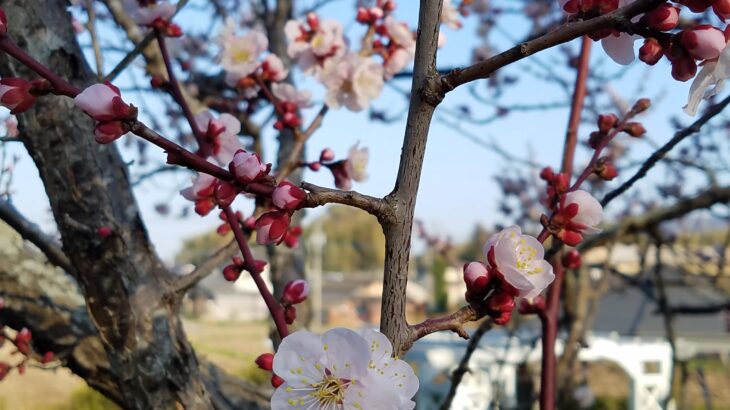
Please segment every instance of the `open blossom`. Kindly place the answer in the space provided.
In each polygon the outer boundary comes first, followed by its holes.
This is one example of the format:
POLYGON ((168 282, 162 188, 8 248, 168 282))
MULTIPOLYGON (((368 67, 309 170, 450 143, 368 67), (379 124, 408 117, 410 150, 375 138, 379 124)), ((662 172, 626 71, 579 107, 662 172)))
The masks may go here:
POLYGON ((127 0, 124 4, 125 9, 133 20, 139 25, 146 26, 150 26, 157 20, 169 21, 169 19, 176 13, 176 6, 165 1, 147 2, 147 5, 140 5, 140 2, 136 0, 127 0))
POLYGON ((187 200, 195 202, 195 212, 203 216, 208 214, 215 206, 215 190, 217 179, 214 177, 200 172, 193 181, 193 185, 180 191, 180 194, 187 200))
POLYGON ((331 59, 326 62, 321 77, 327 91, 325 102, 330 108, 336 109, 344 106, 353 111, 359 111, 368 107, 371 101, 379 96, 383 87, 383 67, 371 58, 361 57, 354 53, 350 53, 339 60, 331 59))
POLYGON ((287 50, 288 55, 296 61, 305 74, 315 75, 319 73, 322 66, 323 61, 332 57, 338 57, 345 53, 347 49, 344 37, 342 25, 337 20, 319 20, 316 15, 310 13, 307 17, 307 24, 294 20, 289 21, 285 26, 285 33, 289 42, 287 50))
POLYGON ((102 84, 95 84, 85 89, 79 94, 74 99, 76 106, 85 112, 94 119, 102 122, 115 120, 130 119, 136 114, 136 110, 127 104, 122 100, 120 90, 109 82, 102 84))
POLYGON ((393 357, 392 345, 384 335, 374 330, 366 330, 358 334, 350 329, 336 328, 326 332, 320 336, 306 331, 299 331, 285 337, 274 357, 273 370, 285 382, 276 389, 271 401, 272 410, 297 409, 337 409, 350 410, 367 409, 390 410, 407 410, 415 408, 415 404, 411 399, 418 389, 419 382, 408 362, 393 357))
POLYGON ((452 4, 451 0, 444 0, 443 3, 441 15, 441 22, 451 29, 459 29, 463 26, 460 20, 460 15, 456 7, 452 4))
POLYGON ((277 55, 273 54, 268 54, 264 59, 261 66, 262 71, 261 75, 263 79, 268 81, 275 82, 283 81, 288 76, 288 71, 284 65, 283 61, 277 55))
POLYGON ((722 91, 726 79, 730 77, 730 47, 725 47, 717 60, 705 62, 702 69, 695 78, 690 88, 688 102, 684 109, 685 112, 690 115, 695 115, 702 99, 706 99, 722 91))
POLYGON ((258 218, 255 224, 256 236, 256 240, 259 245, 276 244, 277 245, 283 241, 287 233, 291 221, 288 213, 277 211, 265 213, 258 218))
POLYGON ((290 103, 294 104, 296 108, 305 108, 311 106, 311 92, 308 90, 297 90, 293 85, 286 83, 274 83, 271 87, 272 94, 282 103, 290 103))
POLYGON ((369 159, 369 151, 367 147, 359 148, 359 142, 349 149, 347 159, 339 161, 328 165, 335 179, 335 186, 340 189, 345 190, 351 190, 352 180, 359 182, 365 181, 368 177, 366 170, 369 159))
POLYGON ((576 190, 565 194, 560 201, 560 208, 553 221, 561 228, 556 236, 562 241, 571 246, 579 244, 584 234, 594 234, 600 232, 600 229, 594 227, 601 223, 603 210, 601 205, 588 191, 576 190))
POLYGON ((233 73, 240 78, 250 75, 257 70, 260 64, 259 57, 268 47, 268 39, 264 34, 257 30, 251 30, 243 35, 235 35, 235 23, 229 18, 218 40, 222 48, 219 58, 222 66, 228 73, 233 73))
POLYGON ((391 16, 387 16, 384 21, 384 26, 387 34, 391 41, 384 55, 384 75, 387 80, 402 70, 412 61, 415 55, 415 41, 413 33, 409 28, 407 24, 396 20, 391 16))
POLYGON ((239 150, 243 148, 237 136, 241 129, 241 124, 239 120, 227 113, 221 114, 219 118, 215 119, 210 111, 203 111, 195 116, 195 122, 198 129, 206 133, 206 138, 211 149, 211 153, 220 166, 227 166, 232 160, 235 153, 239 150))
POLYGON ((511 226, 492 236, 486 243, 484 247, 484 252, 487 256, 488 266, 501 273, 506 282, 516 290, 517 296, 530 299, 535 297, 543 291, 555 278, 552 267, 544 258, 544 249, 541 243, 534 237, 523 234, 518 226, 511 226))

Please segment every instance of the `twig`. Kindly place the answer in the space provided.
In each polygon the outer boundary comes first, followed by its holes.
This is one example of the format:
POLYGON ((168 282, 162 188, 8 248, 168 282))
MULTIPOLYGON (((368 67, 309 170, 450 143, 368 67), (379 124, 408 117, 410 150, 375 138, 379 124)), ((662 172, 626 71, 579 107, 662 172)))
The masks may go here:
POLYGON ((345 191, 321 187, 304 181, 300 186, 308 192, 307 198, 301 207, 312 208, 317 207, 329 203, 335 203, 349 205, 363 210, 379 218, 393 218, 392 211, 383 198, 378 198, 361 194, 355 191, 345 191))
POLYGON ((197 267, 191 272, 179 278, 174 285, 174 290, 176 293, 183 294, 192 288, 209 275, 226 260, 232 257, 238 251, 238 247, 237 243, 234 239, 211 255, 199 266, 197 267))
POLYGON ((469 362, 472 355, 477 348, 483 335, 493 327, 492 321, 486 318, 471 335, 470 340, 458 367, 452 372, 450 389, 441 406, 440 405, 440 410, 447 410, 451 409, 451 404, 456 393, 458 387, 462 380, 464 375, 469 371, 469 362))
POLYGON ((605 195, 601 201, 601 205, 605 206, 614 199, 629 189, 635 183, 642 178, 647 175, 648 171, 652 168, 672 149, 684 139, 700 131, 701 127, 721 112, 730 102, 730 95, 720 102, 709 107, 701 117, 688 127, 676 132, 673 138, 653 153, 642 165, 632 177, 617 188, 605 195))
POLYGON ((86 27, 90 35, 91 43, 94 54, 97 74, 97 78, 101 81, 103 78, 103 59, 95 23, 96 19, 96 12, 94 8, 93 0, 86 0, 85 3, 88 19, 86 27))

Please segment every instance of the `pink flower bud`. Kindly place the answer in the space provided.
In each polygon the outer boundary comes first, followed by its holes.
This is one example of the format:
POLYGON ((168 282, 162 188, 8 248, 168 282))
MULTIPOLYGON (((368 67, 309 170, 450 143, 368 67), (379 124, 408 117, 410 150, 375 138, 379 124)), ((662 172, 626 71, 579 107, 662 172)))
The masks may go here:
POLYGON ((230 206, 235 199, 238 193, 238 191, 233 184, 228 182, 220 181, 215 188, 215 198, 217 203, 222 207, 226 207, 230 206))
POLYGON ((551 167, 545 167, 541 170, 540 174, 540 178, 546 181, 551 181, 554 177, 554 172, 551 167))
POLYGON ((107 226, 102 226, 97 229, 97 235, 101 238, 103 239, 109 237, 112 233, 112 229, 107 226))
POLYGON ((356 20, 358 22, 364 24, 369 24, 371 23, 370 14, 367 9, 361 7, 357 9, 356 20))
POLYGON ((270 353, 264 353, 257 357, 255 361, 256 364, 260 369, 268 371, 272 371, 273 365, 274 355, 270 353))
POLYGON ((665 3, 645 15, 646 24, 651 28, 662 31, 665 31, 673 29, 677 26, 679 19, 679 9, 667 3, 665 3))
POLYGON ((261 215, 256 222, 255 227, 257 235, 256 240, 259 245, 278 244, 283 240, 290 223, 290 218, 288 214, 280 211, 273 211, 261 215))
POLYGON ((280 386, 284 383, 284 379, 274 374, 271 379, 271 384, 274 388, 278 388, 280 386))
POLYGON ((660 60, 663 55, 663 48, 656 39, 651 38, 647 38, 642 46, 639 50, 639 59, 645 63, 649 65, 654 65, 660 60))
POLYGON ((102 144, 107 144, 111 143, 127 133, 129 130, 125 123, 118 121, 107 121, 105 122, 101 122, 97 124, 94 130, 94 138, 97 143, 102 144))
POLYGON ((319 162, 313 162, 308 164, 309 169, 316 172, 317 171, 320 169, 322 164, 319 162))
POLYGON ((240 182, 247 184, 254 182, 259 179, 267 173, 268 173, 269 167, 263 164, 257 153, 250 153, 244 150, 238 150, 234 155, 233 159, 230 165, 230 171, 236 178, 240 182))
POLYGON ((302 189, 287 181, 283 181, 274 190, 272 194, 272 203, 278 208, 284 210, 296 210, 306 197, 306 193, 302 189))
POLYGON ((575 249, 571 249, 563 255, 561 262, 565 268, 570 269, 575 269, 580 268, 581 264, 581 255, 579 251, 575 249))
POLYGON ((41 363, 45 364, 49 363, 54 360, 55 355, 54 354, 54 353, 49 351, 44 354, 41 360, 41 363))
POLYGON ((724 32, 710 25, 699 25, 693 29, 681 32, 681 43, 687 50, 694 59, 700 60, 713 59, 719 56, 720 52, 726 47, 726 41, 724 32))
POLYGON ((503 312, 512 311, 515 307, 516 303, 515 298, 511 293, 507 292, 497 291, 492 294, 489 298, 487 302, 488 309, 493 312, 503 312))
POLYGON ((308 296, 310 292, 310 288, 306 280, 301 279, 297 279, 289 282, 285 285, 281 299, 281 303, 286 306, 297 304, 303 302, 308 296))
POLYGON ((613 179, 618 176, 618 172, 614 164, 609 160, 602 158, 606 160, 602 162, 599 159, 599 163, 596 166, 594 173, 603 180, 608 181, 613 179))
POLYGON ((378 7, 371 7, 368 11, 369 14, 372 21, 377 20, 383 17, 384 13, 382 9, 378 7))
POLYGON ((488 284, 488 272, 487 268, 483 263, 477 262, 470 262, 465 264, 463 269, 464 273, 464 280, 467 286, 467 289, 477 294, 485 290, 488 284))
POLYGON ((512 315, 512 310, 507 310, 509 311, 504 311, 495 316, 493 316, 493 322, 498 325, 504 325, 508 323, 511 319, 512 315))
POLYGON ((306 15, 306 21, 312 31, 317 31, 319 27, 319 20, 318 15, 313 12, 311 12, 306 15))
POLYGON ((640 137, 646 133, 646 129, 641 123, 635 122, 630 122, 625 124, 622 130, 631 136, 636 138, 640 137))
POLYGON ((335 156, 334 151, 330 148, 326 148, 321 151, 320 158, 320 162, 328 162, 333 160, 335 156))
POLYGON ((95 84, 87 88, 77 95, 74 100, 77 107, 85 112, 96 121, 128 120, 136 118, 136 109, 122 101, 120 90, 109 82, 102 84, 95 84))
POLYGON ((35 103, 35 96, 30 93, 32 85, 31 83, 20 78, 5 78, 0 81, 0 105, 1 105, 9 109, 11 114, 15 115, 26 111, 35 103))
POLYGON ((290 325, 293 324, 296 319, 297 314, 296 309, 294 306, 289 306, 287 307, 286 307, 284 312, 285 318, 285 322, 290 325))

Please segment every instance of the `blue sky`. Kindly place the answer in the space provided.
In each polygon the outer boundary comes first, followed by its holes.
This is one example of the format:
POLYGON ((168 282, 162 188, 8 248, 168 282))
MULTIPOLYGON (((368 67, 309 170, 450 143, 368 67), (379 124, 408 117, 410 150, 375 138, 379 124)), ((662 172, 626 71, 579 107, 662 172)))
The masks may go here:
MULTIPOLYGON (((490 109, 476 103, 465 86, 449 94, 436 113, 423 166, 422 182, 416 208, 416 216, 426 221, 431 230, 462 239, 468 236, 476 224, 488 225, 501 222, 498 207, 499 190, 493 177, 509 166, 503 158, 475 144, 444 123, 444 119, 454 123, 454 118, 444 112, 468 102, 475 117, 489 116, 490 109)), ((397 171, 406 116, 391 124, 370 121, 366 112, 354 113, 342 109, 328 114, 321 129, 312 137, 307 150, 313 160, 323 147, 332 147, 339 158, 345 156, 348 148, 357 141, 370 149, 369 181, 354 185, 354 189, 370 195, 382 196, 391 191, 397 171)), ((493 140, 516 157, 532 157, 535 162, 559 167, 567 118, 567 108, 516 114, 491 124, 478 126, 455 120, 464 129, 481 138, 493 140)), ((152 239, 163 258, 170 260, 178 250, 182 239, 210 230, 219 223, 216 213, 204 218, 193 216, 183 219, 160 216, 153 210, 156 203, 172 204, 175 209, 189 205, 175 193, 188 183, 190 175, 158 177, 136 188, 136 194, 152 239)), ((666 119, 673 115, 689 120, 681 111, 690 84, 672 81, 667 63, 663 61, 653 68, 637 62, 620 81, 613 82, 609 85, 627 97, 641 84, 645 88, 641 96, 660 97, 653 107, 657 114, 647 117, 645 124, 651 139, 660 143, 670 138, 672 131, 666 119)), ((13 200, 23 213, 49 231, 55 230, 47 201, 32 161, 18 143, 10 149, 22 158, 16 170, 13 200)), ((565 90, 522 74, 539 69, 530 61, 523 61, 508 68, 506 72, 523 78, 503 98, 502 102, 514 104, 548 103, 568 100, 565 90)), ((437 57, 440 68, 462 66, 469 63, 472 49, 477 43, 475 32, 477 24, 474 18, 466 18, 460 31, 444 29, 448 41, 437 57)), ((514 44, 511 39, 522 37, 528 27, 520 17, 507 17, 501 20, 492 41, 500 52, 514 44)), ((373 106, 394 115, 406 109, 406 101, 400 92, 388 86, 373 106)), ((354 39, 360 27, 343 20, 341 16, 354 17, 353 1, 339 1, 324 10, 323 17, 338 16, 354 39)), ((565 68, 565 59, 560 51, 548 51, 532 57, 552 67, 572 83, 573 72, 565 68)), ((605 56, 599 44, 593 46, 592 67, 607 74, 622 69, 605 56)), ((395 15, 415 28, 417 16, 416 2, 403 0, 395 15)), ((201 30, 200 12, 190 10, 180 14, 179 23, 186 30, 201 30)), ((321 105, 323 87, 299 76, 298 83, 314 92, 316 102, 313 109, 304 115, 311 117, 321 105)), ((332 186, 332 175, 326 171, 306 172, 305 180, 316 184, 332 186)), ((136 75, 138 84, 146 84, 137 67, 119 78, 118 86, 132 86, 131 76, 136 75)), ((275 151, 275 130, 267 128, 265 150, 269 155, 275 151)), ((630 143, 634 154, 649 153, 650 146, 640 140, 630 143)), ((161 163, 165 159, 159 149, 150 146, 149 156, 153 163, 161 163)), ((154 115, 159 115, 160 100, 148 96, 145 100, 154 115)), ((125 100, 139 106, 143 96, 138 93, 124 93, 125 100)), ((410 80, 398 80, 393 83, 399 89, 410 89, 410 80)), ((587 158, 585 151, 580 151, 575 165, 582 168, 587 158)), ((579 136, 584 139, 593 128, 583 124, 579 136)), ((240 209, 250 213, 252 204, 238 200, 240 209)), ((109 71, 119 56, 110 56, 105 63, 109 71)), ((307 211, 309 219, 321 215, 322 209, 307 211)), ((133 156, 128 149, 123 149, 125 157, 131 160, 133 156)), ((576 40, 567 46, 575 50, 580 42, 576 40)), ((476 87, 483 91, 486 84, 482 80, 476 87)), ((87 36, 81 35, 81 44, 88 44, 87 36)), ((119 39, 113 39, 115 45, 124 45, 119 39)), ((620 177, 610 185, 619 185, 620 177)), ((138 173, 132 164, 133 175, 138 173)), ((642 184, 653 183, 651 178, 642 184)))

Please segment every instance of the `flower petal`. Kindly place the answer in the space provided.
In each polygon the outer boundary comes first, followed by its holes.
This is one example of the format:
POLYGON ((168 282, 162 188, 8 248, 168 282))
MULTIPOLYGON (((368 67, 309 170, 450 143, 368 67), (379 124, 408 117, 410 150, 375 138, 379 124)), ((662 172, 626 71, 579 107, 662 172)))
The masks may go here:
POLYGON ((627 65, 633 62, 635 59, 634 45, 635 37, 625 33, 621 33, 619 36, 611 35, 605 38, 601 41, 603 49, 609 56, 612 59, 617 63, 623 65, 627 65))

